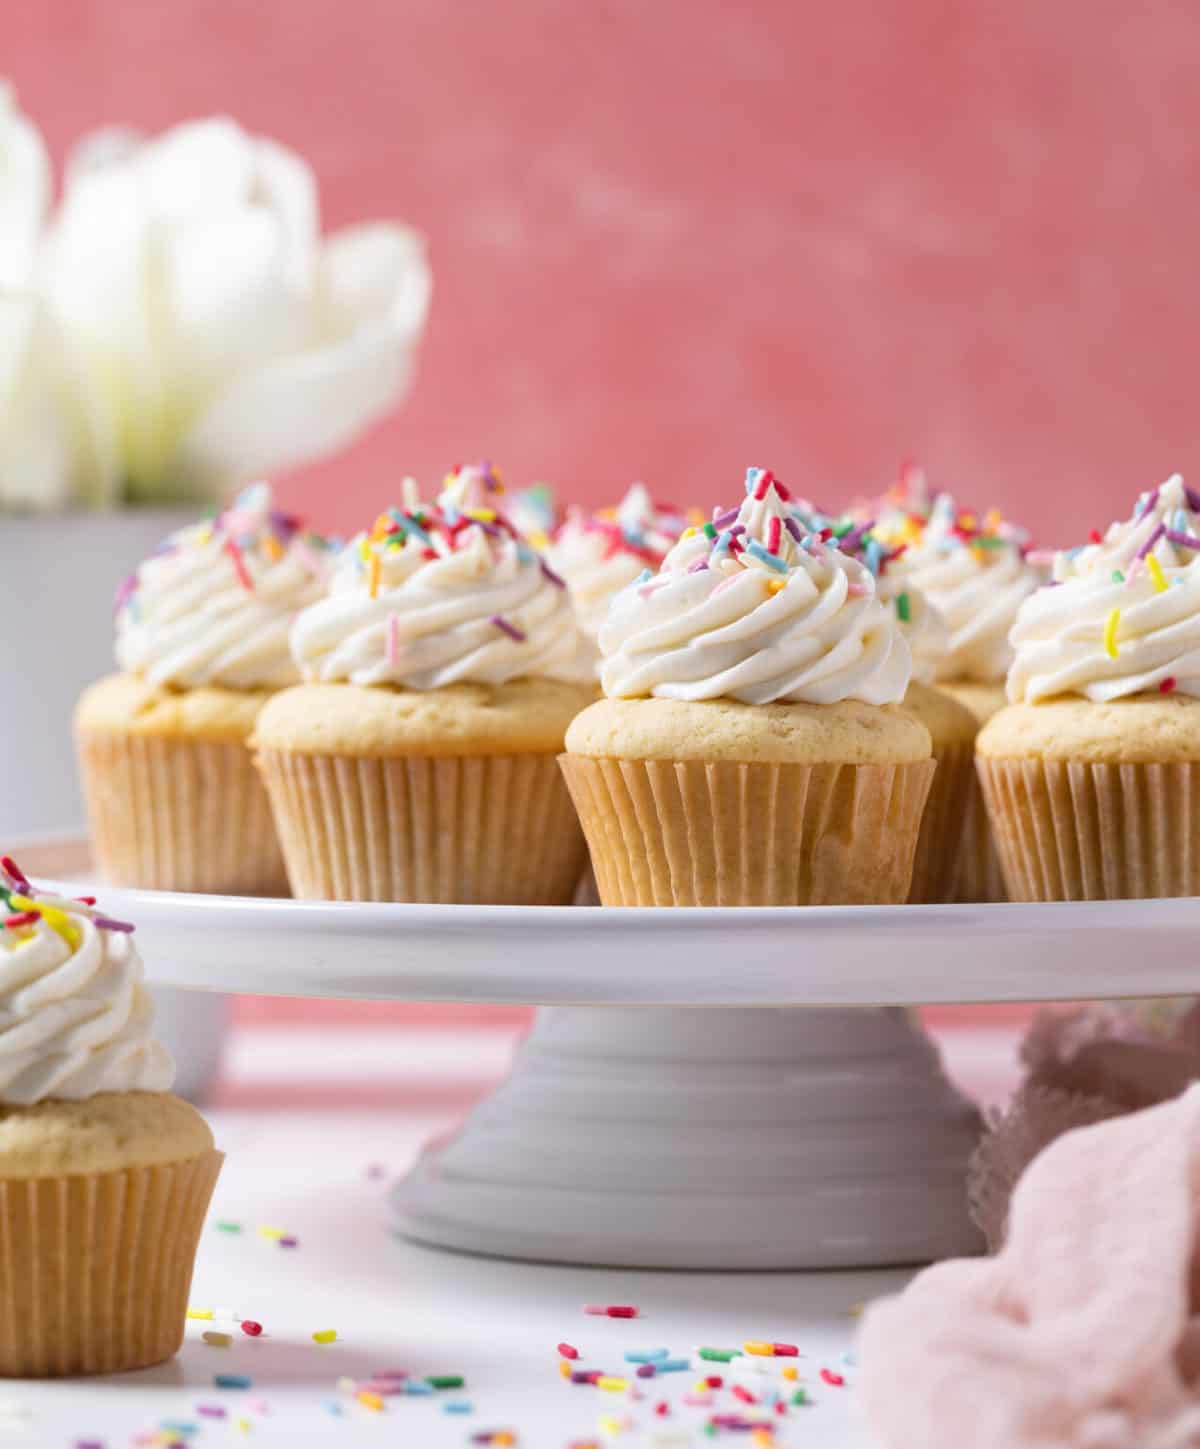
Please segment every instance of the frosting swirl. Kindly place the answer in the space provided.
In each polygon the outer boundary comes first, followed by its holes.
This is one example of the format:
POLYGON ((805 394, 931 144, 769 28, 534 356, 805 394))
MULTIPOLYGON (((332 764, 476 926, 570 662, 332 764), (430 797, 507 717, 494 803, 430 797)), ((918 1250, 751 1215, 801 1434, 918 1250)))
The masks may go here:
POLYGON ((321 596, 331 550, 320 536, 302 531, 295 519, 274 509, 270 486, 261 482, 244 491, 231 507, 214 519, 178 531, 123 584, 118 594, 116 658, 122 671, 139 674, 154 685, 186 688, 275 689, 299 681, 288 645, 289 628, 297 611, 321 596))
POLYGON ((656 505, 644 485, 636 482, 617 506, 592 516, 579 509, 571 510, 549 549, 547 558, 567 582, 581 628, 593 640, 597 640, 613 597, 637 579, 646 566, 657 569, 686 526, 686 517, 669 505, 656 505))
POLYGON ((997 682, 1003 680, 1013 656, 1008 636, 1021 604, 1045 580, 1027 556, 1028 537, 993 510, 983 517, 959 509, 951 495, 942 492, 929 503, 921 474, 911 471, 899 488, 886 495, 879 506, 872 531, 886 547, 905 550, 889 571, 925 596, 944 621, 948 635, 945 651, 933 662, 934 678, 997 682))
POLYGON ((360 534, 349 544, 331 580, 328 595, 301 612, 290 637, 295 660, 306 680, 429 690, 460 682, 500 684, 523 675, 583 681, 589 672, 566 585, 494 506, 498 483, 489 467, 466 467, 449 476, 435 505, 422 506, 409 486, 404 507, 385 510, 369 533, 360 534))
POLYGON ((788 512, 789 495, 767 470, 750 468, 746 479, 747 496, 739 509, 720 512, 704 529, 688 529, 654 576, 649 571, 615 598, 601 633, 603 688, 610 697, 652 696, 688 700, 727 697, 754 704, 776 701, 826 704, 848 699, 881 705, 901 701, 910 679, 911 656, 893 612, 881 603, 871 571, 827 542, 806 534, 788 512))
POLYGON ((1139 498, 1130 519, 1112 524, 1103 538, 1095 534, 1091 544, 1055 555, 1053 582, 1025 600, 1010 636, 1016 654, 1006 684, 1009 700, 1033 702, 1064 694, 1076 694, 1099 703, 1153 690, 1200 696, 1200 499, 1177 474, 1139 498))
POLYGON ((0 931, 0 1102, 26 1106, 50 1098, 81 1100, 106 1091, 168 1091, 174 1079, 174 1065, 168 1051, 151 1035, 155 1008, 143 984, 143 969, 129 926, 108 920, 87 903, 37 893, 7 858, 0 866, 0 907, 7 917, 0 931))

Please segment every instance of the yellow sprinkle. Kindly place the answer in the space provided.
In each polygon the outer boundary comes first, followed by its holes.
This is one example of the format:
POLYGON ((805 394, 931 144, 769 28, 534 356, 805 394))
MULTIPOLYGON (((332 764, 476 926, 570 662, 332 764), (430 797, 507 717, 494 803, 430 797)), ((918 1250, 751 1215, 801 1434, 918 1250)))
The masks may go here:
POLYGON ((380 1413, 384 1408, 384 1401, 381 1395, 375 1392, 367 1390, 361 1390, 356 1395, 357 1400, 367 1408, 380 1413))
POLYGON ((1144 560, 1156 591, 1161 592, 1166 591, 1168 584, 1158 559, 1152 554, 1148 554, 1144 560))
POLYGON ((373 541, 377 541, 387 536, 392 529, 393 521, 385 511, 378 516, 372 528, 370 537, 373 541))
POLYGON ((993 507, 988 510, 984 520, 984 528, 986 532, 995 533, 1003 522, 1003 513, 997 508, 993 507))
POLYGON ((516 1444, 516 1438, 510 1431, 501 1431, 492 1434, 490 1442, 495 1445, 501 1445, 510 1446, 516 1444))
POLYGON ((763 1449, 768 1449, 776 1443, 773 1433, 770 1429, 764 1428, 758 1428, 753 1431, 751 1435, 752 1442, 763 1449))
MULTIPOLYGON (((624 1421, 612 1415, 603 1415, 600 1420, 600 1426, 603 1431, 614 1435, 622 1433, 625 1427, 624 1421)), ((500 1442, 494 1435, 493 1443, 500 1442)))
POLYGON ((12 907, 19 911, 34 911, 41 915, 46 924, 60 936, 72 950, 77 949, 81 938, 80 932, 68 913, 52 906, 41 904, 19 893, 11 893, 10 898, 12 907))
POLYGON ((263 1225, 256 1229, 258 1236, 265 1239, 274 1240, 280 1239, 286 1235, 286 1229, 263 1225))
POLYGON ((561 1377, 565 1379, 569 1379, 572 1372, 572 1368, 570 1362, 564 1359, 560 1359, 559 1364, 559 1372, 561 1377))
POLYGON ((313 1331, 312 1336, 313 1341, 320 1344, 328 1344, 334 1342, 337 1338, 337 1330, 329 1329, 313 1331))
POLYGON ((773 596, 777 594, 785 588, 787 581, 782 578, 771 578, 767 580, 767 590, 769 595, 773 596))
POLYGON ((549 547, 550 541, 545 532, 541 530, 534 530, 528 534, 528 539, 534 548, 540 551, 544 551, 549 547))
POLYGON ((1110 658, 1117 659, 1119 652, 1117 642, 1117 633, 1120 621, 1120 610, 1114 607, 1109 614, 1104 628, 1103 641, 1106 653, 1110 658))
POLYGON ((370 596, 373 600, 378 595, 380 583, 381 563, 379 554, 372 551, 369 567, 369 586, 370 596))
POLYGON ((205 1308, 196 1308, 188 1307, 186 1315, 188 1319, 212 1321, 214 1315, 213 1310, 205 1308))
POLYGON ((747 1341, 742 1345, 745 1353, 756 1356, 773 1357, 775 1352, 772 1342, 747 1341))
POLYGON ((202 1336, 204 1342, 211 1346, 225 1348, 230 1346, 232 1342, 232 1335, 227 1333, 216 1331, 205 1331, 202 1336))
POLYGON ((370 556, 370 548, 368 539, 365 537, 360 540, 359 547, 359 553, 361 558, 364 563, 368 561, 370 556))
POLYGON ((262 547, 263 551, 271 561, 277 561, 282 558, 284 552, 280 544, 273 534, 265 534, 262 540, 262 547))
POLYGON ((614 1376, 601 1376, 596 1381, 596 1386, 603 1390, 618 1392, 626 1390, 629 1386, 628 1380, 622 1377, 614 1376))
POLYGON ((245 1417, 239 1417, 234 1421, 234 1425, 237 1430, 244 1434, 248 1434, 252 1428, 252 1424, 250 1419, 245 1417))
POLYGON ((799 1370, 793 1365, 788 1365, 781 1370, 782 1376, 785 1380, 792 1381, 797 1381, 799 1377, 799 1370))
POLYGON ((466 516, 475 521, 482 522, 495 522, 497 515, 494 510, 486 508, 480 508, 478 509, 466 510, 466 516))
POLYGON ((697 535, 698 531, 697 527, 688 527, 683 532, 681 536, 682 539, 689 539, 697 535))

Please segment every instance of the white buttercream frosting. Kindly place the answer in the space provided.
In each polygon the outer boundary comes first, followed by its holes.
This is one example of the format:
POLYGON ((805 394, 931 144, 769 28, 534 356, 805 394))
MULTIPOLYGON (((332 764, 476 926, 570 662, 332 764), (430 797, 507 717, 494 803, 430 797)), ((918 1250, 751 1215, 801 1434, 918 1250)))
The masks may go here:
POLYGON ((831 703, 849 698, 880 705, 901 701, 911 677, 911 656, 893 610, 880 601, 872 572, 828 542, 805 536, 788 511, 789 496, 768 471, 754 468, 747 473, 747 496, 738 511, 718 512, 712 525, 687 530, 655 575, 649 571, 615 597, 600 635, 603 688, 610 697, 652 696, 690 700, 727 697, 750 703, 787 702, 831 703))
POLYGON ((153 1036, 154 1007, 143 982, 143 967, 131 932, 84 902, 35 892, 8 869, 0 868, 0 908, 9 924, 0 927, 0 1102, 26 1106, 49 1098, 84 1099, 106 1091, 168 1091, 174 1079, 174 1064, 168 1052, 153 1036))
POLYGON ((322 596, 333 550, 325 540, 300 528, 295 520, 275 509, 269 485, 257 484, 244 491, 231 507, 211 520, 178 531, 126 581, 118 595, 116 658, 121 669, 157 685, 184 688, 216 686, 234 689, 273 689, 299 682, 289 648, 289 630, 298 611, 322 596))

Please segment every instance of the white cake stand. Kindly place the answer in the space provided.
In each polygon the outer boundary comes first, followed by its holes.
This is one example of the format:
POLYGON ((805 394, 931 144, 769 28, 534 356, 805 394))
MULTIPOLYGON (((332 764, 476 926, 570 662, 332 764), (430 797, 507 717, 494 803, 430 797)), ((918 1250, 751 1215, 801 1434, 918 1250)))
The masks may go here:
POLYGON ((1041 905, 652 910, 324 904, 105 889, 104 909, 135 921, 152 980, 175 987, 264 994, 533 1004, 542 1008, 505 1084, 447 1140, 434 1144, 392 1197, 397 1227, 406 1236, 453 1249, 515 1257, 618 1266, 745 1269, 871 1266, 913 1262, 971 1251, 978 1246, 964 1206, 964 1170, 977 1133, 977 1115, 943 1078, 935 1051, 906 1008, 910 1003, 1020 1001, 1188 994, 1200 983, 1194 955, 1200 900, 1041 905))

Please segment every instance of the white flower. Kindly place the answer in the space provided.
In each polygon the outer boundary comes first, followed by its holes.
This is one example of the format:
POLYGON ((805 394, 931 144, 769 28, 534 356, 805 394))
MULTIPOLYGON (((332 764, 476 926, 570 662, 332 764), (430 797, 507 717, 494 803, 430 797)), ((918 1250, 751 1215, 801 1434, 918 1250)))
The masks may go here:
POLYGON ((321 239, 315 179, 303 159, 274 142, 250 136, 227 118, 184 124, 147 141, 128 131, 104 131, 84 140, 68 166, 62 203, 41 240, 35 282, 44 307, 54 394, 69 410, 72 433, 69 488, 91 504, 225 490, 249 479, 320 457, 344 445, 397 402, 407 386, 432 287, 422 239, 410 229, 385 222, 352 227, 321 239))
POLYGON ((66 420, 51 389, 47 368, 48 350, 45 322, 33 289, 38 245, 50 191, 50 166, 40 134, 18 110, 12 89, 0 80, 0 506, 59 507, 68 497, 69 443, 66 420))

